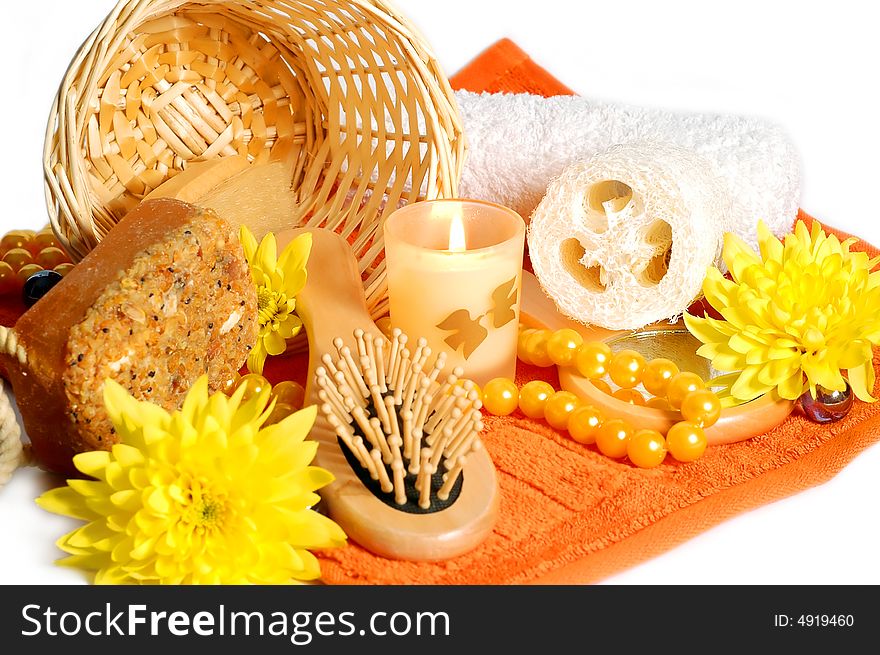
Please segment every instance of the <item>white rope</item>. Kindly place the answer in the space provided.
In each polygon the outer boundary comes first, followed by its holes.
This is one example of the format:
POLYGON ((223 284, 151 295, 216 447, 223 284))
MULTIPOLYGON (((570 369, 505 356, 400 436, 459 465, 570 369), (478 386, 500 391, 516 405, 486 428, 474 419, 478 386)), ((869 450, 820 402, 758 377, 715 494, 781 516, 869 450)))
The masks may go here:
MULTIPOLYGON (((31 461, 30 448, 23 445, 21 438, 21 429, 2 380, 0 380, 0 488, 6 485, 17 467, 29 465, 31 461)), ((14 330, 0 325, 0 352, 16 359, 22 367, 28 362, 25 349, 19 342, 14 330)))
POLYGON ((16 359, 22 367, 27 363, 26 351, 23 345, 19 343, 18 336, 14 329, 0 326, 0 353, 6 354, 16 359))
POLYGON ((28 465, 30 458, 29 448, 25 448, 21 440, 21 429, 2 380, 0 380, 0 488, 6 485, 14 472, 18 467, 28 465))

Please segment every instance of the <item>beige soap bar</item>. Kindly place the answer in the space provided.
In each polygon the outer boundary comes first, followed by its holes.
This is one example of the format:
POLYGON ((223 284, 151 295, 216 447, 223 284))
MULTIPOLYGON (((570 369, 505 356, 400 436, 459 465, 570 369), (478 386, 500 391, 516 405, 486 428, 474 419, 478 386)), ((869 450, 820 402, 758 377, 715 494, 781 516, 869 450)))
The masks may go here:
POLYGON ((279 161, 253 165, 243 156, 232 156, 192 164, 185 170, 153 190, 145 199, 172 198, 211 209, 235 226, 247 225, 259 241, 267 232, 277 232, 294 227, 292 223, 296 204, 291 185, 291 176, 289 165, 279 161))

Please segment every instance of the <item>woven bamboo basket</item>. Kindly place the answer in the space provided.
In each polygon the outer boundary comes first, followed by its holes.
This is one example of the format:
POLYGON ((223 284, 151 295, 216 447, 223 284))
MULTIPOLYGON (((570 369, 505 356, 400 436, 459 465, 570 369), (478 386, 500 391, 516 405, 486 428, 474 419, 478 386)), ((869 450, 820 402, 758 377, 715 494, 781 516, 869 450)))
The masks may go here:
POLYGON ((45 190, 52 228, 75 260, 84 257, 118 221, 149 192, 194 162, 232 155, 246 155, 250 161, 288 160, 298 207, 289 224, 331 227, 348 237, 358 255, 371 310, 378 316, 385 309, 386 291, 380 222, 393 208, 419 200, 455 195, 465 149, 457 108, 448 83, 431 52, 404 17, 382 0, 123 0, 81 47, 63 80, 50 115, 44 153, 45 190))

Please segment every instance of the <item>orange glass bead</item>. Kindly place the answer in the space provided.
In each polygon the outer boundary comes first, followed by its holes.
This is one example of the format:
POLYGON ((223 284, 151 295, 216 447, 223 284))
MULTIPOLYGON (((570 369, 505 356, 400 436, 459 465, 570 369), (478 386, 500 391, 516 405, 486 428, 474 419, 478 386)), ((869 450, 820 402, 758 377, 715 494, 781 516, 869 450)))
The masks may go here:
POLYGON ((63 263, 69 262, 69 259, 66 253, 61 249, 53 247, 49 247, 41 250, 37 255, 35 262, 44 268, 50 270, 63 263))
POLYGON ((615 390, 612 394, 612 396, 617 399, 632 405, 639 406, 646 406, 646 400, 640 392, 634 389, 622 389, 615 390))
POLYGON ((607 395, 613 395, 613 391, 609 384, 603 380, 599 379, 594 379, 596 380, 592 380, 592 384, 598 389, 607 395))
POLYGON ((271 385, 267 379, 261 375, 255 374, 248 374, 240 378, 238 384, 238 388, 244 387, 245 391, 241 402, 246 402, 262 393, 265 389, 271 389, 271 385))
POLYGON ((611 360, 608 368, 611 379, 622 388, 629 389, 638 385, 641 379, 641 374, 647 363, 644 357, 638 352, 631 350, 623 350, 614 354, 611 360))
POLYGON ((60 244, 51 229, 48 230, 44 229, 37 233, 31 240, 29 244, 29 248, 34 255, 38 254, 42 250, 48 248, 61 248, 60 244))
POLYGON ((519 408, 522 413, 530 418, 539 419, 544 417, 544 411, 547 400, 556 392, 551 385, 542 381, 532 381, 521 387, 519 395, 519 408))
POLYGON ((491 414, 498 416, 507 416, 513 413, 517 409, 519 401, 519 391, 516 385, 512 380, 505 378, 495 378, 484 385, 483 394, 483 404, 486 410, 491 414))
POLYGON ((384 336, 390 340, 393 339, 393 328, 390 317, 385 317, 380 318, 376 322, 376 327, 384 336))
POLYGON ((305 390, 301 384, 293 381, 283 381, 273 387, 270 398, 274 398, 279 403, 287 405, 297 410, 303 407, 305 399, 305 390))
POLYGON ((569 417, 567 428, 572 439, 578 443, 588 445, 596 442, 596 433, 604 418, 600 411, 595 407, 588 405, 583 405, 574 410, 569 417))
POLYGON ((684 419, 702 428, 710 427, 716 423, 720 417, 722 409, 720 401, 717 395, 709 389, 702 389, 689 393, 683 400, 681 406, 681 414, 684 419))
POLYGON ((4 253, 2 260, 11 266, 14 270, 18 270, 23 266, 34 263, 33 257, 29 251, 23 248, 13 248, 4 253))
POLYGON ((0 240, 0 251, 7 252, 14 249, 28 249, 35 234, 32 230, 16 230, 6 233, 0 240))
POLYGON ((636 432, 630 439, 627 445, 627 455, 631 462, 639 468, 648 469, 658 467, 666 457, 667 450, 665 440, 659 432, 647 429, 636 432))
POLYGON ((586 342, 581 346, 575 359, 575 364, 578 371, 581 375, 589 379, 596 380, 604 376, 608 371, 608 366, 612 356, 612 352, 609 346, 601 342, 586 342))
POLYGON ((19 292, 22 286, 22 283, 13 269, 7 262, 0 261, 0 295, 19 292))
POLYGON ((696 374, 689 372, 682 372, 675 375, 670 381, 667 390, 666 396, 671 407, 676 410, 680 409, 685 398, 691 392, 704 389, 705 385, 702 379, 696 374))
POLYGON ((703 455, 707 447, 707 438, 702 428, 689 422, 678 422, 668 432, 666 438, 668 451, 677 461, 685 463, 695 461, 703 455))
POLYGON ((620 419, 613 419, 603 423, 597 430, 595 437, 597 446, 601 453, 609 457, 616 459, 620 459, 626 456, 627 452, 627 445, 634 432, 633 427, 625 421, 620 419))
POLYGON ((665 398, 661 397, 653 397, 648 399, 646 405, 651 408, 656 409, 667 411, 672 411, 672 408, 669 403, 665 398))
POLYGON ((519 360, 527 364, 531 364, 529 357, 527 345, 528 340, 537 330, 528 328, 527 329, 523 329, 519 332, 517 346, 517 356, 519 360))
POLYGON ((295 407, 285 403, 278 402, 275 405, 270 415, 267 420, 265 425, 273 425, 282 421, 297 411, 295 407))
POLYGON ((568 426, 568 422, 571 415, 580 405, 580 401, 576 395, 567 391, 558 391, 551 396, 547 401, 544 408, 544 417, 548 424, 555 429, 560 430, 566 430, 568 426))
POLYGON ((553 366, 553 361, 550 356, 547 348, 549 339, 552 334, 550 330, 540 330, 530 335, 526 342, 527 355, 531 364, 540 367, 548 367, 553 366))
POLYGON ((466 378, 461 378, 453 386, 463 388, 467 393, 468 397, 474 400, 482 401, 483 396, 481 387, 471 380, 466 378))
POLYGON ((665 396, 670 380, 680 372, 678 366, 669 359, 660 358, 649 361, 642 372, 641 380, 644 387, 650 394, 658 397, 665 396))
POLYGON ((74 268, 74 264, 70 263, 63 263, 54 267, 53 271, 54 270, 63 276, 65 276, 74 268))
POLYGON ((22 285, 34 274, 44 270, 42 267, 35 263, 31 263, 25 265, 18 269, 17 275, 21 281, 22 285))
POLYGON ((237 372, 236 372, 221 384, 219 390, 227 396, 231 396, 235 391, 241 379, 241 375, 237 372))
POLYGON ((547 345, 547 351, 554 364, 558 366, 567 367, 573 365, 583 342, 583 338, 577 331, 568 328, 558 330, 552 334, 548 340, 547 345))

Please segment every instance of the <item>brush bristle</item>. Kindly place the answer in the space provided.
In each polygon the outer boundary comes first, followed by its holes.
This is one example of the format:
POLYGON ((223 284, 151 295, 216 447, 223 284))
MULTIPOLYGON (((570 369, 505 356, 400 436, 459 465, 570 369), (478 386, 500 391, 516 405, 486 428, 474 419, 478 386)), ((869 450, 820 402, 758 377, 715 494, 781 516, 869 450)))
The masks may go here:
POLYGON ((446 355, 442 352, 431 361, 433 353, 424 339, 417 340, 413 352, 407 346, 412 343, 398 330, 394 330, 390 346, 383 337, 355 330, 355 352, 339 338, 333 341, 338 356, 325 355, 315 374, 321 409, 340 439, 385 494, 393 494, 396 505, 406 505, 405 481, 408 476, 415 481, 419 507, 426 511, 432 504, 432 476, 443 471, 443 484, 436 493, 437 500, 446 501, 461 474, 468 455, 482 447, 478 436, 483 426, 480 412, 482 404, 472 382, 461 379, 462 369, 456 369, 442 381, 437 383, 446 364, 446 355))

